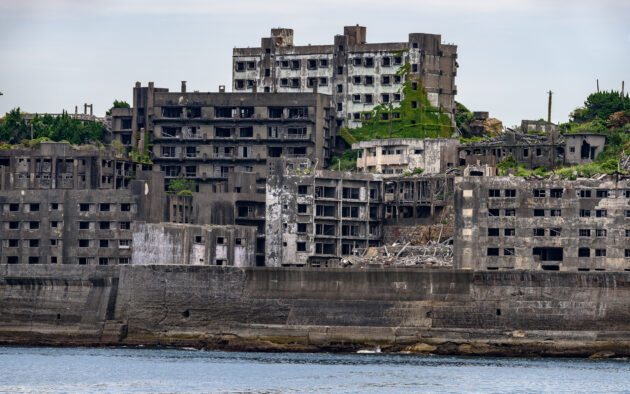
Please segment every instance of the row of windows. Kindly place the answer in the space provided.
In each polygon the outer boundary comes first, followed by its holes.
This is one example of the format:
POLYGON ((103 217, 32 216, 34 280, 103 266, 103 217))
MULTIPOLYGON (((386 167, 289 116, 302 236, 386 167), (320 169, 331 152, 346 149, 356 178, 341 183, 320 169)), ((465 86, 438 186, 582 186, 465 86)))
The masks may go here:
MULTIPOLYGON (((579 217, 592 217, 603 218, 608 217, 607 209, 597 209, 592 211, 587 209, 580 209, 579 213, 579 217)), ((551 209, 547 210, 543 209, 533 209, 533 217, 543 217, 547 216, 556 217, 562 217, 562 209, 551 209)), ((501 212, 502 210, 505 216, 515 216, 516 209, 512 208, 505 209, 503 210, 495 208, 488 208, 488 216, 493 217, 497 216, 501 216, 501 212)), ((630 210, 624 210, 624 216, 630 218, 630 210)))
MULTIPOLYGON (((593 190, 583 189, 576 191, 576 195, 581 198, 590 198, 594 195, 597 198, 607 198, 616 196, 615 190, 601 189, 593 190)), ((563 198, 563 189, 559 188, 554 189, 533 189, 532 192, 533 197, 538 198, 543 198, 547 197, 556 198, 563 198)), ((488 189, 488 196, 492 198, 503 197, 515 197, 517 192, 513 189, 505 189, 502 196, 501 189, 488 189)), ((630 190, 622 190, 620 195, 630 199, 630 190)))
MULTIPOLYGON (((46 243, 39 239, 30 239, 22 240, 22 245, 24 246, 33 248, 43 246, 60 246, 62 240, 53 238, 46 243)), ((6 247, 13 248, 19 247, 20 243, 20 239, 6 239, 2 241, 6 247)), ((110 244, 114 245, 116 244, 116 240, 101 239, 97 241, 100 248, 106 248, 110 247, 110 244)), ((119 239, 118 244, 119 248, 124 249, 130 248, 131 244, 131 239, 119 239)), ((90 247, 91 239, 79 239, 79 247, 90 247)))
MULTIPOLYGON (((24 203, 23 206, 24 212, 39 212, 42 207, 40 203, 24 203)), ((5 205, 10 212, 19 212, 21 203, 9 203, 5 205)), ((49 211, 57 211, 62 209, 63 204, 59 203, 49 203, 48 206, 49 211)))
MULTIPOLYGON (((5 228, 11 230, 20 230, 20 223, 23 223, 25 230, 40 230, 40 221, 28 221, 24 222, 16 221, 8 221, 5 228)), ((110 230, 116 228, 116 222, 104 221, 98 221, 98 229, 103 230, 110 230)), ((78 230, 89 230, 94 226, 90 223, 95 223, 97 222, 85 221, 78 221, 78 230)), ((118 222, 118 228, 122 230, 129 230, 132 222, 126 221, 118 222)), ((63 227, 64 221, 50 221, 50 227, 56 229, 63 227)))
MULTIPOLYGON (((107 265, 115 263, 122 264, 130 264, 130 257, 111 258, 105 257, 101 257, 97 259, 99 265, 107 265)), ((80 265, 85 265, 92 264, 94 259, 93 257, 78 257, 76 262, 80 265)), ((7 256, 7 260, 6 260, 8 264, 19 264, 19 256, 7 256)), ((40 256, 28 256, 28 264, 40 264, 40 256)), ((58 256, 50 256, 50 263, 54 264, 58 263, 58 256)))
MULTIPOLYGON (((578 248, 578 257, 591 257, 591 255, 595 257, 607 257, 606 249, 602 248, 597 248, 593 249, 593 253, 591 254, 591 248, 578 248)), ((487 256, 515 256, 515 248, 496 248, 487 248, 487 256), (502 249, 502 255, 500 253, 502 249)), ((630 249, 624 249, 624 258, 630 258, 630 249)))
MULTIPOLYGON (((562 228, 552 228, 548 229, 548 233, 545 228, 533 228, 533 236, 538 237, 542 237, 546 235, 552 237, 556 237, 561 236, 562 232, 562 228)), ((579 229, 578 233, 580 237, 590 237, 592 233, 597 237, 607 237, 607 229, 579 229)), ((488 228, 487 231, 489 237, 496 237, 500 236, 501 230, 500 228, 488 228)), ((503 228, 503 236, 515 236, 515 228, 503 228)), ((625 236, 630 238, 630 229, 625 229, 625 236)))

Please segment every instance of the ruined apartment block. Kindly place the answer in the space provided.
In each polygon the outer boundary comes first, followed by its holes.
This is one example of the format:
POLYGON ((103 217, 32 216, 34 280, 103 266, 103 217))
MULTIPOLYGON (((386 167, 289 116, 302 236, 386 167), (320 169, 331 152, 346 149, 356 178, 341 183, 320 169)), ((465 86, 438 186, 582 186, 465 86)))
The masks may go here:
POLYGON ((452 114, 454 106, 454 98, 457 92, 455 81, 457 70, 457 45, 441 44, 441 35, 418 33, 411 33, 407 42, 387 43, 366 43, 366 27, 358 26, 344 26, 344 34, 335 36, 332 45, 293 46, 293 30, 283 28, 271 29, 271 37, 262 38, 260 48, 234 48, 233 53, 233 70, 232 87, 234 91, 257 92, 314 92, 331 95, 338 126, 343 125, 352 128, 361 126, 362 114, 380 104, 397 104, 401 99, 401 90, 404 77, 395 73, 406 63, 410 64, 410 75, 414 78, 420 78, 432 105, 452 114))
MULTIPOLYGON (((324 95, 288 93, 284 94, 204 93, 186 93, 186 84, 182 83, 182 92, 169 92, 164 89, 156 89, 151 82, 148 88, 134 87, 134 95, 139 95, 134 101, 140 108, 133 107, 132 129, 136 124, 140 131, 139 145, 143 145, 142 138, 151 138, 153 151, 152 160, 163 170, 167 184, 170 179, 182 177, 214 185, 215 189, 224 187, 231 173, 257 173, 264 186, 267 158, 307 158, 322 165, 329 159, 331 142, 330 115, 330 99, 324 95)), ((113 124, 123 123, 126 119, 114 117, 113 124)))
POLYGON ((255 265, 255 251, 256 231, 255 227, 237 226, 218 226, 165 223, 134 223, 133 228, 133 245, 132 264, 169 264, 230 266, 247 267, 255 265))
POLYGON ((116 158, 111 151, 74 149, 67 143, 43 143, 31 149, 13 149, 0 151, 1 188, 0 193, 0 255, 2 264, 96 264, 105 265, 130 263, 132 243, 131 225, 136 220, 150 221, 160 217, 163 211, 160 198, 163 188, 162 174, 143 171, 141 167, 127 160, 116 158))
POLYGON ((454 160, 457 154, 458 139, 437 138, 417 139, 381 139, 352 143, 352 150, 359 150, 357 161, 357 169, 364 172, 387 174, 401 174, 419 169, 426 174, 437 174, 454 167, 454 160))
POLYGON ((556 132, 550 132, 544 135, 517 133, 510 131, 488 139, 458 146, 457 154, 459 166, 473 165, 486 165, 495 166, 511 154, 519 165, 525 165, 529 170, 541 167, 551 169, 561 166, 571 166, 591 163, 604 149, 606 139, 605 135, 593 133, 574 133, 562 135, 556 132))
POLYGON ((453 178, 416 176, 412 177, 388 178, 373 174, 355 174, 331 171, 314 171, 305 175, 302 171, 288 171, 278 162, 276 168, 271 170, 267 185, 266 220, 266 266, 325 266, 344 255, 351 255, 363 252, 368 247, 381 245, 384 225, 416 225, 432 221, 441 215, 453 193, 453 178))
POLYGON ((615 271, 630 270, 630 178, 626 177, 618 180, 611 176, 604 176, 600 179, 562 180, 530 180, 518 177, 457 177, 455 183, 455 260, 457 268, 480 270, 503 270, 516 269, 570 271, 615 271))

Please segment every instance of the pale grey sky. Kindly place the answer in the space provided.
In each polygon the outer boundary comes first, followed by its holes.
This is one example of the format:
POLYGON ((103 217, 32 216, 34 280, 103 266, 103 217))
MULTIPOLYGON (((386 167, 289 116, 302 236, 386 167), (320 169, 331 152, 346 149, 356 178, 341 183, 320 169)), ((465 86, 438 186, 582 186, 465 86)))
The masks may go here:
POLYGON ((595 90, 595 80, 599 78, 601 90, 620 89, 622 79, 630 85, 630 0, 571 1, 515 0, 390 0, 386 1, 364 0, 234 0, 228 1, 176 0, 0 0, 0 92, 0 114, 18 106, 28 112, 59 112, 63 109, 73 111, 76 104, 93 103, 96 114, 102 115, 115 99, 130 101, 133 84, 138 81, 177 90, 181 80, 188 80, 188 90, 215 91, 221 83, 230 87, 232 47, 260 46, 260 37, 268 36, 271 27, 289 27, 295 30, 295 44, 331 44, 335 34, 341 34, 345 25, 366 25, 368 42, 406 41, 410 32, 441 33, 443 42, 458 44, 457 99, 472 110, 486 110, 509 126, 519 124, 521 119, 546 118, 548 89, 554 92, 552 121, 566 121, 571 110, 582 104, 587 95, 595 90))

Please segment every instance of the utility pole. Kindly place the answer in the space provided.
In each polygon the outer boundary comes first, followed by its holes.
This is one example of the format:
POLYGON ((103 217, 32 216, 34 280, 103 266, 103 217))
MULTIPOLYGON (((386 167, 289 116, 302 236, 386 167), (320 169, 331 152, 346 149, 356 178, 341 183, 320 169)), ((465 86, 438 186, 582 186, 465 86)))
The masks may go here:
POLYGON ((622 81, 621 94, 621 98, 623 101, 624 95, 625 81, 622 81))
POLYGON ((596 79, 597 89, 597 93, 601 92, 599 90, 599 81, 600 80, 596 79))
POLYGON ((547 93, 549 93, 548 104, 548 115, 547 122, 550 123, 551 123, 551 116, 552 100, 552 96, 553 92, 551 90, 547 93))

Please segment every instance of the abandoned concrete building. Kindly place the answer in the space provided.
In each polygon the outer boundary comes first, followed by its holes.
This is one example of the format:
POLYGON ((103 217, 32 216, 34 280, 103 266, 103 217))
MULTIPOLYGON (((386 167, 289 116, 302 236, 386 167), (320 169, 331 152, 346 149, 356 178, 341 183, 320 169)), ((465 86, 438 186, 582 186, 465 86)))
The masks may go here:
POLYGON ((553 123, 542 120, 521 120, 520 132, 527 134, 528 132, 549 133, 554 132, 558 130, 558 125, 553 123))
POLYGON ((0 172, 1 176, 0 205, 1 218, 0 229, 0 255, 3 263, 14 264, 129 264, 131 256, 132 238, 131 226, 134 221, 144 221, 161 220, 163 212, 163 179, 160 173, 144 171, 141 166, 127 160, 116 158, 111 151, 74 149, 67 143, 43 143, 36 147, 28 149, 0 150, 0 172))
POLYGON ((458 166, 473 165, 487 165, 495 166, 511 154, 519 165, 525 165, 529 170, 541 167, 551 169, 560 166, 569 166, 587 164, 593 161, 604 149, 606 139, 605 135, 593 133, 574 133, 561 135, 555 131, 546 135, 516 133, 510 131, 500 135, 480 141, 461 145, 458 148, 458 166))
POLYGON ((389 225, 415 225, 435 222, 448 205, 454 190, 453 177, 437 176, 420 176, 389 178, 374 174, 353 174, 346 172, 316 170, 307 175, 297 172, 288 171, 279 163, 270 175, 267 183, 266 226, 266 266, 326 266, 331 259, 354 254, 371 246, 379 246, 383 238, 383 227, 389 225))
POLYGON ((235 266, 246 267, 255 265, 255 254, 256 228, 244 226, 218 226, 165 223, 134 223, 133 228, 133 248, 131 264, 171 264, 235 266))
POLYGON ((605 270, 630 270, 630 178, 616 179, 612 176, 602 176, 602 179, 560 180, 530 180, 519 177, 458 177, 455 181, 455 256, 456 268, 488 270, 520 269, 574 271, 605 270))
MULTIPOLYGON (((132 108, 132 136, 138 131, 142 136, 136 140, 141 147, 144 143, 143 139, 150 135, 153 145, 152 161, 164 171, 167 185, 170 179, 182 177, 213 185, 214 189, 225 187, 227 178, 231 173, 242 172, 257 173, 263 182, 266 175, 266 162, 268 158, 307 158, 313 162, 322 165, 329 159, 332 135, 330 121, 331 116, 330 101, 328 97, 320 94, 210 93, 186 92, 186 86, 183 82, 181 92, 169 92, 165 89, 156 89, 151 82, 148 88, 141 88, 138 83, 134 89, 134 103, 141 106, 132 108)), ((118 124, 128 126, 129 111, 117 111, 113 119, 114 130, 118 128, 118 124)))
POLYGON ((436 34, 410 33, 407 42, 387 43, 367 43, 365 26, 345 26, 343 35, 335 35, 332 45, 316 45, 294 46, 293 29, 279 28, 271 30, 271 36, 261 38, 261 48, 234 48, 233 53, 233 71, 232 86, 234 91, 255 92, 316 92, 331 95, 338 126, 357 127, 361 126, 362 112, 371 111, 378 104, 398 103, 401 99, 401 90, 404 77, 396 73, 406 63, 410 64, 409 72, 412 78, 420 79, 432 105, 452 115, 454 107, 454 99, 457 92, 455 77, 457 73, 457 46, 441 43, 441 36, 436 34))
POLYGON ((352 143, 352 149, 359 150, 357 161, 357 169, 364 172, 371 172, 385 174, 402 174, 409 171, 420 170, 426 174, 434 174, 441 173, 455 166, 455 161, 459 139, 436 138, 418 139, 406 138, 404 139, 381 139, 352 143))

